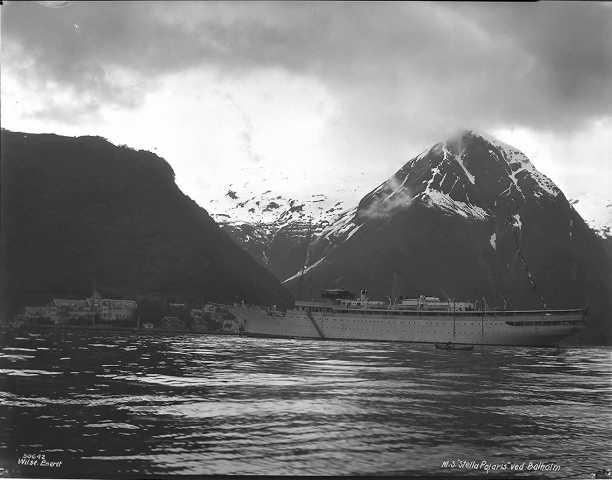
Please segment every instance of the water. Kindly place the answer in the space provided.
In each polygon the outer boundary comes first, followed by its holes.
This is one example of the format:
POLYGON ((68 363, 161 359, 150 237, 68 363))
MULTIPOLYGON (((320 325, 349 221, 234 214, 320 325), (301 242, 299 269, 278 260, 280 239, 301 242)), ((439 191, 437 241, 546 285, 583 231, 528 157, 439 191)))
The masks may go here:
POLYGON ((575 348, 556 353, 549 349, 477 347, 473 352, 437 351, 430 345, 359 342, 307 341, 188 335, 166 337, 74 332, 21 333, 5 338, 0 355, 0 463, 8 474, 24 476, 116 476, 132 474, 408 474, 475 473, 467 469, 441 470, 443 460, 486 461, 490 463, 554 462, 561 470, 544 474, 550 478, 565 478, 612 465, 612 350, 608 348, 575 348), (63 461, 60 467, 24 467, 15 462, 25 454, 44 454, 49 461, 63 461))

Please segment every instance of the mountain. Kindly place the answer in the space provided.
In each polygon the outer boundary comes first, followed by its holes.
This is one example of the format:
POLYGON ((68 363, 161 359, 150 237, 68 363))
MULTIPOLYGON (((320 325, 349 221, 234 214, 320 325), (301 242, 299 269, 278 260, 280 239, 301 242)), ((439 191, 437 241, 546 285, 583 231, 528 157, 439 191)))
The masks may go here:
POLYGON ((314 194, 308 199, 302 201, 276 194, 269 190, 257 195, 250 194, 242 200, 242 194, 233 190, 228 190, 227 196, 233 200, 235 204, 227 213, 212 214, 222 228, 236 243, 253 256, 260 264, 266 266, 278 279, 285 279, 303 265, 310 241, 336 220, 343 210, 342 202, 335 202, 322 194, 314 194))
POLYGON ((317 296, 320 289, 340 287, 356 291, 367 287, 371 296, 384 297, 392 293, 413 296, 422 294, 459 299, 478 299, 485 297, 489 305, 508 305, 513 308, 562 308, 589 305, 591 313, 590 337, 611 341, 609 323, 611 291, 606 253, 600 240, 553 182, 538 171, 525 155, 516 149, 486 135, 468 130, 437 144, 409 161, 390 178, 365 196, 357 206, 347 211, 321 232, 308 246, 306 268, 299 267, 283 283, 298 297, 317 296))
POLYGON ((76 138, 47 134, 29 134, 2 130, 2 167, 3 205, 9 292, 13 310, 27 303, 45 301, 51 295, 89 296, 93 285, 104 295, 126 297, 148 295, 193 301, 230 302, 243 299, 251 303, 288 304, 292 297, 265 268, 258 264, 222 231, 208 213, 180 191, 175 183, 173 170, 165 160, 152 153, 114 145, 100 137, 85 136, 76 138))

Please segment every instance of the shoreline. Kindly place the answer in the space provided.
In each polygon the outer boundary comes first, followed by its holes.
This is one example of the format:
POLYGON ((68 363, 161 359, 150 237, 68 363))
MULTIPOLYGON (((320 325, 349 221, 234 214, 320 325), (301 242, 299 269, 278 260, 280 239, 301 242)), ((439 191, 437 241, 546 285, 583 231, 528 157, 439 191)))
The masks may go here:
POLYGON ((155 328, 147 329, 132 327, 128 327, 104 325, 98 326, 80 325, 31 325, 15 326, 3 325, 0 333, 7 334, 13 332, 35 332, 40 330, 45 331, 75 331, 73 332, 81 331, 107 333, 132 333, 152 335, 183 334, 211 335, 234 336, 238 336, 238 333, 208 331, 200 330, 155 328))

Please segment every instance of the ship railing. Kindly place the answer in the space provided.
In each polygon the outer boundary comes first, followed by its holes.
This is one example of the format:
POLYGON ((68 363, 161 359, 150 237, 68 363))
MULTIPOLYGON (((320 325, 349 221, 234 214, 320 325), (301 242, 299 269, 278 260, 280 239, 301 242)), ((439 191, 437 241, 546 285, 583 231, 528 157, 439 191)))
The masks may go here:
POLYGON ((444 316, 467 317, 473 316, 492 317, 499 317, 533 315, 541 316, 564 315, 568 315, 584 313, 585 309, 560 309, 554 310, 550 309, 546 310, 469 310, 463 311, 441 310, 428 310, 424 309, 418 310, 410 309, 375 309, 345 308, 336 306, 330 307, 326 307, 319 305, 311 308, 318 308, 322 310, 332 310, 339 313, 371 314, 384 315, 411 316, 444 316))

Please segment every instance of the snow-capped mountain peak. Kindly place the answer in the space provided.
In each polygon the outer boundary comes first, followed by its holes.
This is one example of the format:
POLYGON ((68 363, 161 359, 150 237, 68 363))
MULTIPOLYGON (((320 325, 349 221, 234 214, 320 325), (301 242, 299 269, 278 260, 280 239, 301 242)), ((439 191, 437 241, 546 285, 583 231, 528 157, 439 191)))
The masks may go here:
MULTIPOLYGON (((397 214, 417 206, 435 210, 441 215, 454 217, 463 221, 487 224, 491 239, 499 222, 511 230, 521 232, 524 224, 523 210, 556 202, 562 193, 550 179, 538 171, 530 160, 519 150, 486 134, 470 130, 462 130, 445 141, 437 143, 411 159, 391 177, 363 197, 356 208, 345 211, 323 229, 314 241, 314 245, 321 251, 338 246, 362 234, 374 223, 390 221, 397 214)), ((312 257, 311 264, 319 259, 312 257)))
POLYGON ((531 200, 547 198, 553 200, 561 193, 552 181, 538 171, 525 155, 517 149, 487 135, 470 130, 464 130, 445 141, 437 143, 409 161, 389 179, 364 197, 360 203, 358 215, 363 218, 382 218, 391 215, 399 209, 408 208, 415 201, 440 209, 447 214, 454 214, 477 220, 485 220, 489 211, 500 198, 510 198, 518 204, 531 200))

